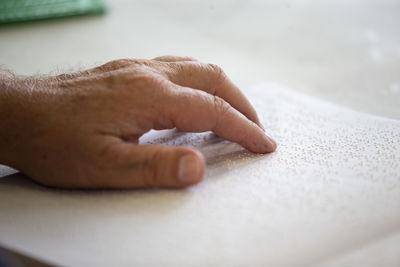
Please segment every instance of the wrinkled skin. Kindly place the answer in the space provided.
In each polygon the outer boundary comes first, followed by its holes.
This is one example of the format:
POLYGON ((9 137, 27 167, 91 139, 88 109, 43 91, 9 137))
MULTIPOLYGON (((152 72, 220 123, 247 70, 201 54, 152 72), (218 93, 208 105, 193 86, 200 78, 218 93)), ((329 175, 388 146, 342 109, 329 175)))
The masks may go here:
POLYGON ((219 136, 238 143, 250 151, 258 153, 267 153, 276 150, 276 143, 265 134, 254 109, 242 93, 228 78, 218 66, 199 62, 191 58, 167 56, 148 60, 125 59, 113 61, 98 67, 84 71, 52 77, 18 79, 4 72, 0 75, 1 80, 0 101, 0 163, 11 166, 23 172, 37 182, 49 186, 68 188, 122 188, 163 187, 183 187, 200 182, 204 175, 205 163, 202 154, 193 148, 155 145, 138 145, 138 138, 151 129, 170 129, 175 127, 180 131, 201 132, 211 130, 219 136))

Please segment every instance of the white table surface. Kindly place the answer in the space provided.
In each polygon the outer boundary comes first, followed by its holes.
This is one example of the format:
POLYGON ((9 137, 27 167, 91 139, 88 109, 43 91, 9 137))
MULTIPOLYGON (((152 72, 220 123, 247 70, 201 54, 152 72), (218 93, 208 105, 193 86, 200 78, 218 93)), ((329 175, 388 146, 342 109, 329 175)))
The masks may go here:
POLYGON ((249 86, 266 80, 278 82, 360 110, 394 118, 400 118, 400 32, 400 2, 396 0, 343 0, 314 2, 309 0, 293 1, 210 1, 160 0, 144 1, 116 0, 109 2, 109 12, 104 16, 42 22, 0 27, 0 64, 16 73, 29 75, 58 72, 95 65, 117 58, 149 58, 167 54, 190 55, 203 61, 217 63, 244 89, 249 86))
MULTIPOLYGON (((117 58, 150 58, 167 54, 188 55, 203 61, 219 64, 243 90, 259 82, 274 81, 296 89, 360 111, 400 120, 400 2, 395 0, 371 1, 344 0, 328 1, 226 1, 163 1, 159 0, 147 1, 114 0, 108 2, 109 10, 104 16, 68 19, 4 26, 0 28, 0 65, 20 75, 34 75, 56 73, 89 67, 117 58)), ((398 232, 394 231, 384 239, 376 240, 362 247, 346 251, 328 266, 353 266, 361 262, 379 262, 379 257, 393 258, 396 250, 387 249, 398 247, 400 240, 398 232)), ((0 173, 3 177, 10 170, 0 166, 0 173)))

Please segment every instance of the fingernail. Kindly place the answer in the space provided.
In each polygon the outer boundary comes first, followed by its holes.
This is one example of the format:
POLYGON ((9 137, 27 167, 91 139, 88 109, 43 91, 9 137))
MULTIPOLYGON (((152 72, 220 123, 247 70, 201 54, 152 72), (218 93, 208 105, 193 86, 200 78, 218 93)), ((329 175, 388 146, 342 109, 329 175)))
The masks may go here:
POLYGON ((180 159, 178 169, 178 178, 181 182, 185 183, 189 183, 197 181, 200 177, 201 173, 201 163, 199 159, 195 156, 191 155, 185 155, 180 159))

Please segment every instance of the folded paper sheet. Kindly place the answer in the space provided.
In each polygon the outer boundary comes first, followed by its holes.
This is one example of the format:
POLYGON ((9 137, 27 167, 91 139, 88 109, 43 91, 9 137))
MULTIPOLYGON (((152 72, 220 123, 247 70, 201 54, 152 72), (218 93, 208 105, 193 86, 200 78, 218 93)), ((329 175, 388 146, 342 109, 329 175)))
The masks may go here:
MULTIPOLYGON (((279 147, 275 153, 263 155, 249 153, 237 145, 221 139, 210 133, 191 134, 172 130, 149 133, 141 138, 141 143, 155 143, 173 145, 191 145, 203 152, 207 161, 206 178, 201 184, 182 190, 75 191, 47 189, 34 184, 17 174, 0 179, 0 243, 60 264, 71 266, 314 266, 325 263, 381 239, 396 235, 400 228, 400 122, 360 113, 319 100, 276 85, 261 85, 246 92, 258 111, 262 122, 277 140, 279 147)), ((400 263, 400 239, 396 238, 391 244, 392 257, 381 258, 382 266, 393 266, 400 263)))

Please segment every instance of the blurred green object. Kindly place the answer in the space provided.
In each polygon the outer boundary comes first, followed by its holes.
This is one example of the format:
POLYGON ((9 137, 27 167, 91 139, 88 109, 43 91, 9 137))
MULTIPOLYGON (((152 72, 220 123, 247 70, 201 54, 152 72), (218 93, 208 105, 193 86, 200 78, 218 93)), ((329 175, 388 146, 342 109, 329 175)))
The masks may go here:
POLYGON ((0 24, 4 24, 17 22, 57 18, 71 16, 90 14, 99 14, 105 12, 105 6, 101 0, 0 0, 0 24))

